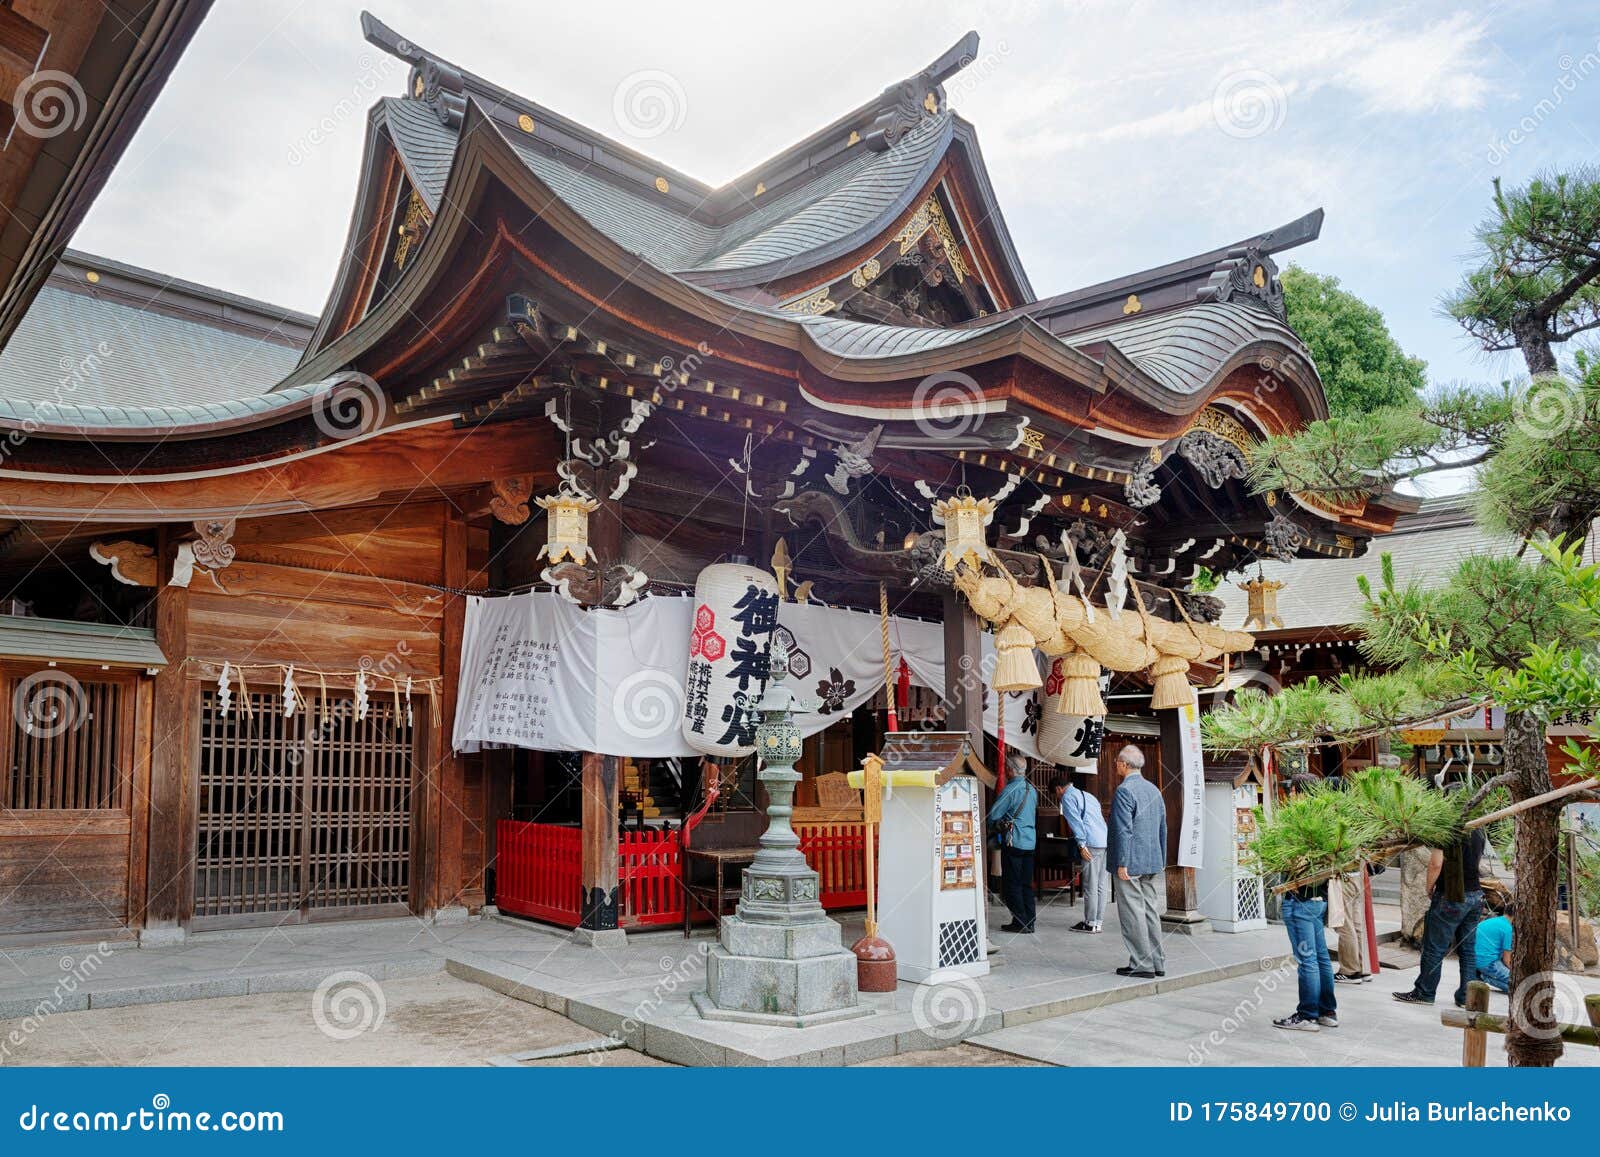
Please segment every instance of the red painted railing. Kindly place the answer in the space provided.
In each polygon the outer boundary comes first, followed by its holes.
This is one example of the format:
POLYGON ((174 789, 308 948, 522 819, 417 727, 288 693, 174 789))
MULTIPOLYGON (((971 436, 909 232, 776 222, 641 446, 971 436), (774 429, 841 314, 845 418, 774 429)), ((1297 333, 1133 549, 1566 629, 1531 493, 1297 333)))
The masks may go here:
POLYGON ((619 840, 619 927, 631 927, 682 923, 681 851, 678 833, 674 831, 647 830, 642 832, 624 832, 619 840))
POLYGON ((796 824, 795 830, 800 839, 800 850, 810 865, 819 875, 820 900, 825 909, 862 907, 866 905, 865 824, 853 822, 796 824))
MULTIPOLYGON (((496 906, 503 911, 574 928, 579 924, 581 892, 581 830, 575 827, 506 820, 497 823, 496 906)), ((682 920, 681 850, 677 831, 623 832, 619 839, 618 923, 622 928, 680 924, 682 920)), ((864 825, 859 823, 797 824, 801 850, 820 878, 820 902, 829 909, 865 906, 864 825)))
POLYGON ((579 828, 527 822, 502 820, 497 825, 496 906, 504 912, 540 919, 575 928, 580 920, 581 880, 581 832, 579 828))

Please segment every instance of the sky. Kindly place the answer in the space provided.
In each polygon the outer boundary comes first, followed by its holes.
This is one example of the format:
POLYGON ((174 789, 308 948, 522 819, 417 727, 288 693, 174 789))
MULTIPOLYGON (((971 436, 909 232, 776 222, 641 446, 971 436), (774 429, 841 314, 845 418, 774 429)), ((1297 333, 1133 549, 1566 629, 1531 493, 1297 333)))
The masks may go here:
MULTIPOLYGON (((1520 370, 1520 362, 1477 352, 1436 304, 1459 279, 1497 176, 1513 185, 1542 170, 1600 162, 1600 3, 1556 0, 1480 4, 939 2, 671 3, 367 0, 378 17, 421 47, 714 185, 728 180, 930 62, 971 28, 982 37, 977 60, 947 86, 952 104, 974 124, 1006 220, 1037 293, 1044 297, 1238 241, 1322 207, 1328 212, 1321 239, 1291 256, 1378 306, 1406 351, 1427 360, 1432 381, 1497 381, 1520 370)), ((74 240, 76 248, 311 313, 320 312, 345 243, 371 102, 404 91, 406 68, 362 40, 358 5, 337 0, 218 0, 74 240)))

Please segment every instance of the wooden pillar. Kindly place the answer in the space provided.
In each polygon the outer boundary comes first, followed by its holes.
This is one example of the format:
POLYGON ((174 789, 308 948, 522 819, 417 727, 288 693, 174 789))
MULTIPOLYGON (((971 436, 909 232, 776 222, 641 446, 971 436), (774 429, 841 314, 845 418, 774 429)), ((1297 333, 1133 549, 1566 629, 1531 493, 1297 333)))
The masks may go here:
POLYGON ((617 757, 589 752, 582 756, 582 842, 580 928, 589 933, 615 932, 618 928, 619 842, 618 814, 620 761, 617 757))
MULTIPOLYGON (((465 760, 451 748, 459 692, 460 656, 464 627, 465 595, 448 594, 441 621, 441 694, 439 735, 433 740, 433 772, 429 779, 429 810, 433 830, 431 879, 423 907, 433 911, 467 905, 465 860, 468 826, 475 822, 466 810, 465 760)), ((467 583, 467 527, 461 513, 447 504, 444 508, 442 527, 442 585, 460 591, 467 583)))
POLYGON ((156 640, 169 664, 155 676, 148 798, 135 800, 135 807, 148 806, 146 895, 142 939, 155 943, 181 940, 192 909, 192 884, 194 821, 191 811, 192 777, 191 716, 194 712, 187 675, 189 590, 170 585, 171 563, 176 544, 162 534, 155 617, 156 640))
MULTIPOLYGON (((1175 861, 1181 835, 1183 796, 1182 785, 1182 745, 1178 711, 1164 710, 1157 713, 1161 723, 1162 794, 1168 809, 1168 866, 1166 870, 1166 892, 1167 908, 1162 917, 1163 930, 1192 933, 1210 931, 1210 924, 1199 911, 1197 883, 1194 869, 1177 865, 1175 861)), ((1217 849, 1208 849, 1207 855, 1215 853, 1217 849)))
POLYGON ((976 751, 983 752, 983 700, 984 678, 981 666, 981 640, 979 619, 955 589, 944 592, 944 671, 946 710, 946 729, 950 731, 968 731, 976 751))

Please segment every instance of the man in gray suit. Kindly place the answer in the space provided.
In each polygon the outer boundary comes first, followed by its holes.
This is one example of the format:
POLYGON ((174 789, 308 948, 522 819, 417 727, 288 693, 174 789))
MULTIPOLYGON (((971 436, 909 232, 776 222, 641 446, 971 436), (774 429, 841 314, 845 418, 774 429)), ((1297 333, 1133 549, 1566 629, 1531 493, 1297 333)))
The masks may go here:
POLYGON ((1108 865, 1115 869, 1121 933, 1130 955, 1129 965, 1116 970, 1119 975, 1150 979, 1166 975, 1160 919, 1163 908, 1167 842, 1166 805, 1158 788, 1143 777, 1144 754, 1137 746, 1127 745, 1117 755, 1115 769, 1122 781, 1115 794, 1111 817, 1108 865))

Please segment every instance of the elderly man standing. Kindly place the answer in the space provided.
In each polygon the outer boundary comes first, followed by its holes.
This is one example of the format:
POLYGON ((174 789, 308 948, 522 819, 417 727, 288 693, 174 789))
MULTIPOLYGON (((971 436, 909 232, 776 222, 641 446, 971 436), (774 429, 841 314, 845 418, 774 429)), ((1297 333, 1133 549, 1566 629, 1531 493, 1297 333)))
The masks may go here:
POLYGON ((1116 874, 1121 934, 1130 954, 1129 966, 1116 969, 1118 975, 1147 978, 1166 975, 1159 917, 1163 908, 1167 841, 1166 806, 1158 788, 1143 777, 1144 754, 1137 746, 1127 745, 1116 756, 1115 772, 1122 779, 1113 800, 1108 861, 1116 874))

